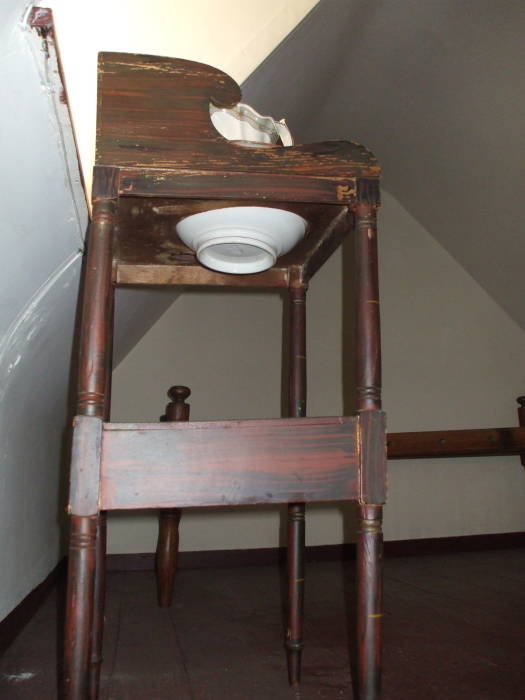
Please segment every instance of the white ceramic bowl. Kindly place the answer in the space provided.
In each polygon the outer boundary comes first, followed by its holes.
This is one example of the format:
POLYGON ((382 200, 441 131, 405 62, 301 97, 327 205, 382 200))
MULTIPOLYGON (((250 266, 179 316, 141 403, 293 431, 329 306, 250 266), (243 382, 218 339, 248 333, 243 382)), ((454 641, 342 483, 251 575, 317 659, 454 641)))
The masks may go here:
POLYGON ((288 252, 304 237, 307 227, 307 220, 292 212, 275 208, 251 206, 252 207, 233 207, 211 210, 186 217, 179 222, 176 227, 177 234, 186 245, 196 252, 199 262, 209 268, 226 273, 245 274, 261 272, 273 266, 277 258, 288 252))

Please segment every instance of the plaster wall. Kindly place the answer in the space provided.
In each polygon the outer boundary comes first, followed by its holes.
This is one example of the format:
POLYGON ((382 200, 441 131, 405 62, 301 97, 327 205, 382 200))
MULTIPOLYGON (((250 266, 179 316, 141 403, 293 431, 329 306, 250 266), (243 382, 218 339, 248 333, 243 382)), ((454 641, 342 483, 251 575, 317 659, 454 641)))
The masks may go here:
MULTIPOLYGON (((0 225, 2 252, 0 259, 0 528, 3 536, 0 551, 0 620, 45 578, 63 554, 64 513, 67 478, 64 467, 67 453, 66 429, 70 412, 71 360, 82 257, 87 220, 87 210, 67 107, 60 102, 61 87, 53 41, 44 42, 27 24, 27 3, 14 1, 0 5, 0 81, 2 100, 0 119, 0 148, 2 155, 0 225)), ((175 292, 144 291, 131 297, 128 290, 120 290, 117 296, 118 322, 115 333, 116 363, 176 297, 175 292)))
MULTIPOLYGON (((491 427, 517 424, 515 398, 525 386, 525 333, 391 195, 384 193, 380 219, 380 260, 385 406, 391 431, 468 427, 491 427)), ((166 402, 165 390, 174 383, 186 384, 192 388, 191 413, 194 420, 280 416, 281 301, 278 294, 188 291, 159 319, 114 372, 113 415, 114 421, 157 420, 166 402)), ((390 499, 386 509, 385 538, 403 539, 525 530, 522 502, 525 491, 525 474, 516 457, 390 462, 390 499)), ((308 312, 308 415, 338 415, 350 402, 351 384, 341 348, 348 349, 348 328, 342 326, 342 311, 350 306, 343 296, 343 270, 348 270, 348 250, 335 255, 311 282, 308 312)), ((185 512, 181 523, 181 548, 185 550, 269 547, 283 542, 279 508, 264 508, 185 512)), ((111 516, 109 528, 109 552, 153 552, 156 541, 156 516, 145 514, 111 516)), ((325 505, 308 508, 307 542, 311 544, 336 543, 353 538, 351 508, 325 505)))
POLYGON ((0 529, 2 533, 2 547, 0 551, 0 619, 48 574, 59 558, 61 509, 60 482, 64 429, 66 420, 69 373, 82 245, 87 213, 78 209, 63 151, 63 143, 52 95, 46 82, 47 63, 38 37, 34 37, 22 22, 24 3, 13 3, 0 9, 0 56, 2 92, 2 108, 0 116, 0 148, 2 152, 0 226, 2 253, 0 260, 0 382, 1 386, 0 421, 1 464, 0 475, 0 529))
POLYGON ((257 102, 265 113, 283 112, 298 142, 306 143, 331 138, 351 139, 366 145, 375 153, 383 170, 383 185, 423 225, 524 329, 525 321, 523 258, 525 203, 523 192, 525 152, 523 68, 525 61, 525 4, 520 0, 441 0, 433 2, 414 0, 321 0, 307 17, 250 76, 243 86, 244 100, 257 102))

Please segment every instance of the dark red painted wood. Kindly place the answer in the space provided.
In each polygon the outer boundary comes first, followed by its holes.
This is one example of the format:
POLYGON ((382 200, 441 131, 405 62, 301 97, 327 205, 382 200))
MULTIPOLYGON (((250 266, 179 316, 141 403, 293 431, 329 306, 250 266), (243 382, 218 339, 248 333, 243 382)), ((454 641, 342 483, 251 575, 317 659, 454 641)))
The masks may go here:
MULTIPOLYGON (((287 561, 288 583, 288 622, 285 642, 287 651, 289 683, 293 686, 299 686, 301 673, 301 663, 303 644, 305 571, 304 562, 305 534, 305 503, 291 503, 288 507, 288 557, 287 561)), ((306 415, 307 378, 306 371, 306 286, 289 289, 289 378, 288 407, 290 416, 299 418, 306 415)))
MULTIPOLYGON (((196 172, 234 173, 306 176, 318 179, 346 180, 357 177, 379 177, 379 168, 373 155, 364 147, 350 142, 336 141, 290 147, 246 148, 226 140, 214 128, 210 118, 210 102, 224 106, 233 106, 241 100, 240 88, 228 75, 207 65, 173 58, 117 53, 101 53, 99 59, 96 164, 132 168, 149 168, 196 172)), ((339 202, 348 194, 344 191, 339 194, 339 202)))
POLYGON ((64 693, 66 700, 86 700, 89 696, 89 668, 91 647, 95 574, 97 516, 78 516, 72 515, 70 524, 71 528, 69 550, 68 582, 66 600, 65 656, 64 693))
POLYGON ((386 420, 385 415, 382 411, 364 410, 358 413, 359 418, 360 450, 360 487, 359 502, 369 504, 384 504, 386 500, 387 472, 386 439, 386 420))
MULTIPOLYGON (((181 516, 181 510, 177 508, 163 509, 159 512, 159 530, 156 554, 156 570, 158 602, 161 607, 168 607, 172 605, 175 578, 178 561, 179 539, 179 527, 181 516)), ((160 418, 164 422, 183 421, 189 421, 190 407, 186 402, 191 393, 190 388, 183 386, 173 386, 168 390, 168 395, 171 400, 166 407, 165 415, 160 418)))
MULTIPOLYGON (((71 485, 82 484, 85 492, 84 499, 71 499, 71 513, 70 557, 66 617, 66 633, 64 683, 70 700, 97 698, 101 660, 104 606, 104 565, 106 546, 105 515, 98 512, 96 474, 87 479, 80 471, 82 460, 78 456, 72 463, 71 485), (79 620, 78 609, 84 610, 81 624, 82 644, 77 642, 79 620), (90 522, 90 540, 86 539, 86 522, 90 522), (86 638, 85 625, 90 631, 86 638)), ((114 293, 112 285, 112 240, 116 214, 115 169, 103 168, 94 188, 93 215, 87 242, 87 256, 83 281, 77 409, 81 421, 84 416, 105 418, 109 416, 109 395, 111 376, 112 323, 114 293)))
POLYGON ((473 429, 395 433, 389 433, 387 439, 388 459, 431 458, 512 455, 519 455, 525 452, 525 427, 519 428, 503 428, 473 429))
POLYGON ((358 642, 358 700, 378 700, 381 694, 381 632, 382 610, 382 507, 378 505, 358 505, 358 516, 357 558, 358 564, 357 634, 358 642))
MULTIPOLYGON (((159 197, 182 197, 198 199, 205 197, 216 200, 226 199, 271 201, 276 202, 314 202, 353 205, 355 200, 355 178, 332 177, 328 178, 313 177, 307 175, 279 173, 279 162, 275 158, 274 172, 228 172, 227 177, 221 176, 220 171, 195 171, 186 169, 182 171, 150 169, 122 169, 118 193, 122 196, 159 197)), ((270 152, 275 152, 306 147, 277 147, 270 152)), ((269 152, 266 149, 241 149, 243 151, 269 152)))
POLYGON ((109 339, 113 293, 111 282, 111 246, 116 207, 115 201, 107 199, 100 199, 93 202, 93 218, 88 238, 88 248, 83 293, 78 390, 78 414, 103 417, 107 409, 106 404, 107 374, 109 347, 109 339))
POLYGON ((335 418, 288 419, 253 421, 200 422, 165 424, 108 424, 104 426, 102 455, 101 508, 116 509, 237 505, 355 499, 357 494, 356 471, 356 418, 335 418))
POLYGON ((355 219, 355 268, 356 288, 357 364, 357 410, 381 409, 381 371, 379 301, 377 249, 376 211, 374 206, 365 202, 357 205, 355 219))
POLYGON ((105 604, 106 554, 107 522, 106 513, 101 511, 96 518, 95 547, 95 576, 93 590, 93 617, 90 660, 88 684, 90 700, 97 700, 99 694, 100 676, 103 659, 102 650, 103 644, 105 604))
POLYGON ((306 284, 340 245, 350 231, 350 225, 352 214, 349 209, 343 209, 330 223, 308 252, 302 270, 302 279, 306 284))
MULTIPOLYGON (((285 208, 311 203, 323 208, 324 226, 309 218, 311 228, 300 250, 264 278, 274 286, 288 285, 295 290, 325 261, 346 233, 337 222, 343 207, 355 208, 358 299, 358 409, 375 412, 380 406, 379 329, 375 227, 379 169, 374 157, 365 148, 348 142, 329 142, 295 147, 247 148, 224 140, 211 125, 209 104, 234 105, 240 98, 240 90, 231 78, 213 68, 181 60, 123 54, 102 54, 99 63, 99 98, 96 166, 93 193, 93 224, 91 228, 85 279, 79 381, 79 415, 106 418, 109 404, 113 273, 119 283, 163 284, 202 283, 204 278, 183 250, 167 261, 150 260, 119 269, 118 251, 111 246, 112 232, 121 225, 118 198, 155 197, 163 205, 176 197, 192 200, 205 209, 220 201, 255 201, 282 203, 285 208), (166 276, 165 266, 175 269, 166 276)), ((325 419, 298 418, 281 421, 235 421, 214 424, 138 425, 104 425, 100 508, 150 508, 291 502, 290 515, 291 622, 292 682, 298 681, 298 655, 301 639, 302 581, 304 529, 304 501, 361 500, 361 521, 370 520, 367 508, 380 506, 366 501, 380 499, 380 425, 372 428, 376 415, 365 418, 325 419)), ((95 698, 102 636, 104 533, 103 514, 72 514, 72 553, 88 521, 93 528, 88 542, 95 541, 95 556, 72 555, 68 601, 66 674, 71 700, 80 700, 88 691, 95 698), (88 682, 89 640, 73 649, 72 638, 92 625, 93 674, 88 682), (77 629, 79 595, 86 615, 77 629), (93 616, 89 607, 94 598, 97 614, 93 616)), ((303 416, 306 386, 303 364, 295 352, 292 365, 291 415, 303 416)), ((377 650, 378 638, 365 627, 360 678, 371 678, 377 670, 370 650, 377 650)), ((360 581, 373 576, 372 588, 379 585, 377 555, 372 563, 360 556, 360 581)), ((294 342, 304 341, 304 320, 300 315, 294 342)), ((375 686, 368 683, 365 698, 374 697, 375 686)), ((205 279, 206 284, 220 283, 216 275, 205 279)), ((263 284, 263 275, 257 281, 245 279, 244 284, 263 284)), ((361 535, 361 551, 366 549, 367 536, 361 535)), ((155 214, 155 227, 163 216, 155 214)))
POLYGON ((382 597, 382 506, 386 493, 386 444, 384 424, 378 412, 381 407, 381 358, 377 245, 376 202, 365 201, 370 188, 365 188, 363 194, 364 200, 357 205, 355 216, 356 311, 357 405, 363 428, 366 413, 374 413, 368 426, 360 436, 360 455, 361 487, 359 495, 357 547, 357 582, 358 700, 378 700, 381 692, 381 631, 382 597))

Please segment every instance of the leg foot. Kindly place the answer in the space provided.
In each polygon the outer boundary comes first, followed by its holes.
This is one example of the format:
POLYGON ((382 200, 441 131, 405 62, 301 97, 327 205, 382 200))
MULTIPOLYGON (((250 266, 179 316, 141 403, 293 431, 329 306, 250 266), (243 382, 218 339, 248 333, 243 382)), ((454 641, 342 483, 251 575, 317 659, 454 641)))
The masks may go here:
POLYGON ((68 585, 67 589, 66 610, 64 685, 64 693, 66 700, 87 700, 89 691, 89 668, 93 612, 97 516, 72 516, 69 553, 68 585))
POLYGON ((305 537, 305 504, 289 504, 288 509, 288 626, 286 640, 289 682, 293 686, 299 686, 301 673, 301 653, 303 646, 303 619, 304 597, 304 559, 305 537))
POLYGON ((89 700, 97 700, 99 693, 99 685, 102 660, 102 650, 104 623, 105 593, 105 569, 106 547, 106 512, 99 514, 97 520, 95 561, 94 602, 91 657, 90 661, 89 682, 89 700))
POLYGON ((157 589, 158 593, 158 602, 161 607, 168 607, 172 604, 175 575, 176 573, 178 552, 179 546, 179 526, 181 515, 181 509, 172 508, 170 509, 162 509, 159 514, 159 532, 156 557, 157 589))
POLYGON ((379 700, 381 689, 381 635, 382 599, 382 507, 374 505, 363 505, 358 508, 359 525, 358 530, 357 553, 358 597, 357 602, 358 662, 358 700, 379 700))

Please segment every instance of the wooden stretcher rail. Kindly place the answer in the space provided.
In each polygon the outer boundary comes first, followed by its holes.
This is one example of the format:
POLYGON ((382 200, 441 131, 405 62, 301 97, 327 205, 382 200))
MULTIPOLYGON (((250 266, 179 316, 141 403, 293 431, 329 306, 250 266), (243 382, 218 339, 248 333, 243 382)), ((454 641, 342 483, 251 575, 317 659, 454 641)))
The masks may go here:
POLYGON ((518 455, 525 453, 525 428, 511 428, 472 429, 440 431, 388 433, 387 444, 388 459, 399 459, 453 457, 518 455))
POLYGON ((337 418, 310 418, 272 420, 149 424, 105 424, 102 435, 100 509, 116 509, 265 504, 297 502, 357 500, 360 491, 358 462, 359 458, 358 439, 369 429, 356 417, 337 418))

